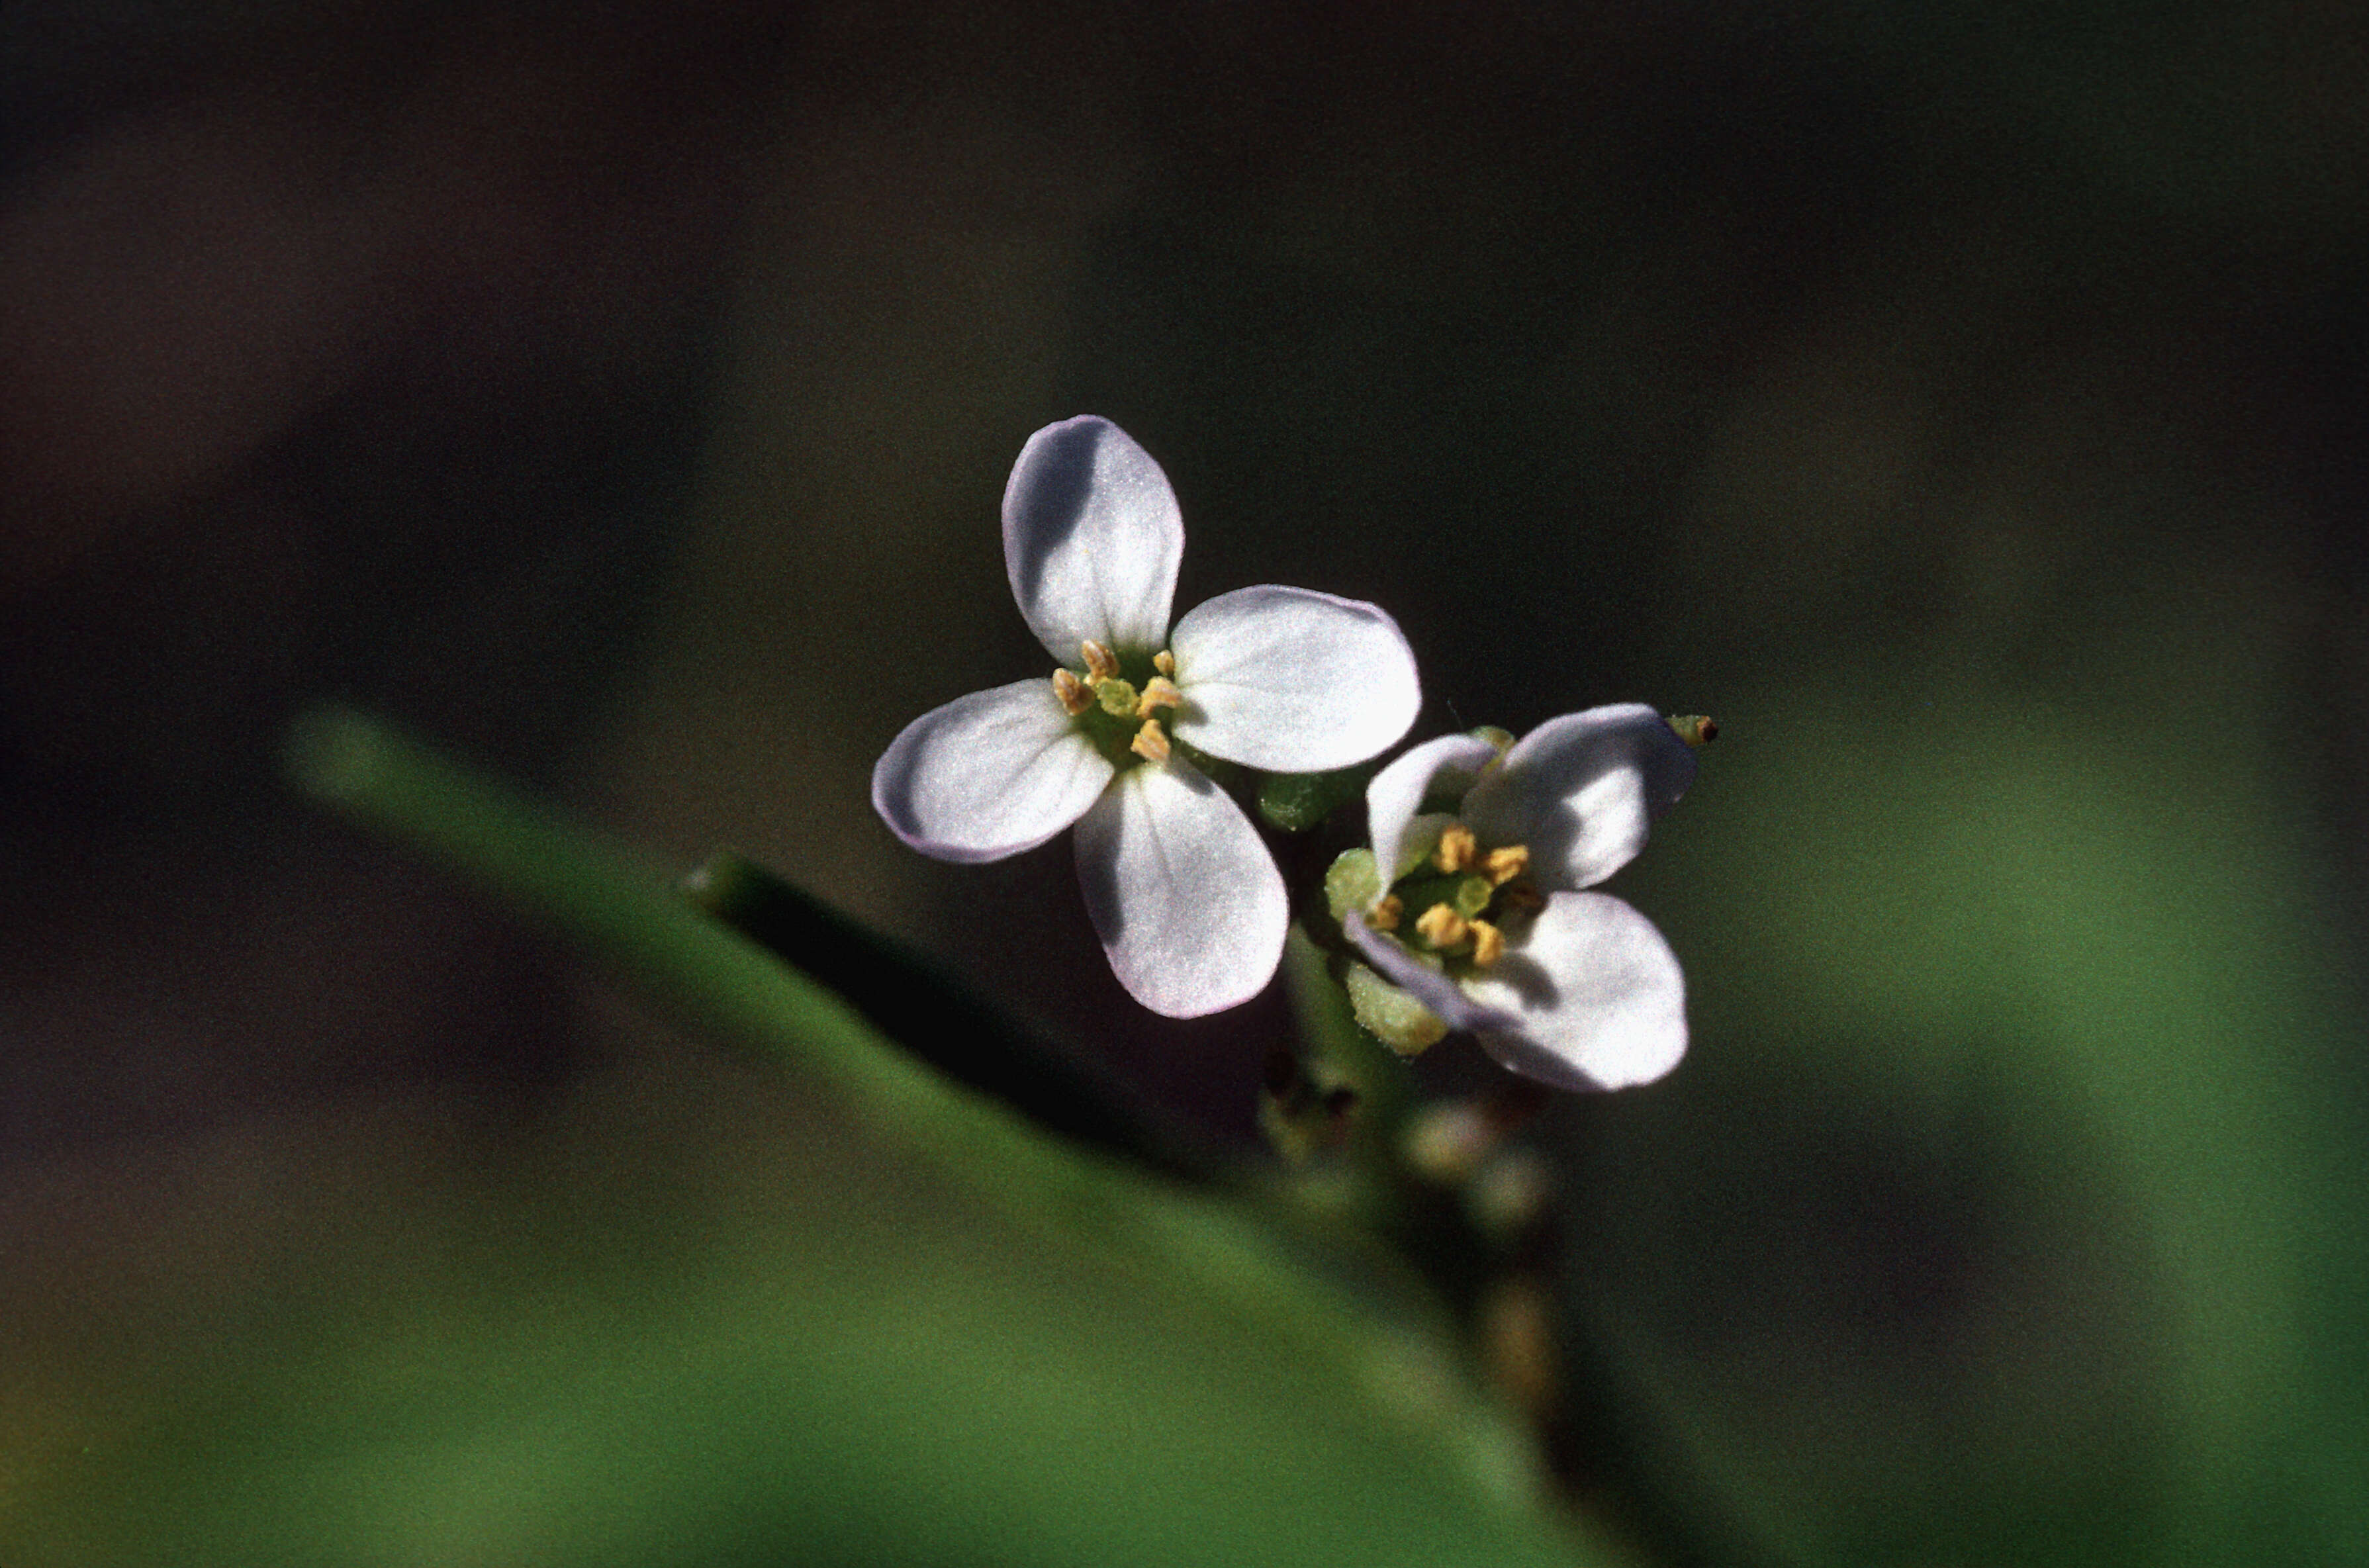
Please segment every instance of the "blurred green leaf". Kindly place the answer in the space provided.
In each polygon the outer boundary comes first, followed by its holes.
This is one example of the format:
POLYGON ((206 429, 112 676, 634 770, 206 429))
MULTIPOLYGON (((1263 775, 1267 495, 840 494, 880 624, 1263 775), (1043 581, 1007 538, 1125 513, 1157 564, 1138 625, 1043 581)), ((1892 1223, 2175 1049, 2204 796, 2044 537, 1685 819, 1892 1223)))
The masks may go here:
POLYGON ((1694 982, 1695 1045, 1685 1071, 1599 1124, 1574 1184, 1578 1337, 1604 1348, 1607 1397, 1671 1507, 1734 1543, 1794 1562, 2288 1563, 2357 1560, 2369 1402, 2361 1399, 2363 1163, 2333 1067, 2360 1029, 2329 926, 2314 906, 2309 820, 2272 707, 2161 678, 2191 663, 2150 647, 2149 633, 2193 640, 2192 622, 2126 627, 2082 706, 1781 692, 1746 750, 1723 752, 1717 788, 1696 790, 1624 889, 1666 921, 1694 982), (1869 725, 1868 711, 1916 713, 1915 725, 1869 725))
POLYGON ((621 1298, 489 1272, 491 1306, 424 1312, 412 1333, 338 1332, 337 1312, 286 1328, 208 1401, 11 1511, 11 1562, 142 1563, 1311 1562, 1505 1563, 1594 1561, 1544 1507, 1526 1440, 1469 1379, 1436 1311, 1383 1269, 1359 1271, 1260 1207, 1175 1186, 1054 1139, 887 1045, 840 1000, 675 896, 661 879, 498 786, 354 714, 326 711, 309 719, 292 753, 302 786, 338 811, 405 837, 567 937, 700 1033, 779 1055, 850 1127, 808 1192, 787 1193, 738 1274, 653 1275, 621 1298))

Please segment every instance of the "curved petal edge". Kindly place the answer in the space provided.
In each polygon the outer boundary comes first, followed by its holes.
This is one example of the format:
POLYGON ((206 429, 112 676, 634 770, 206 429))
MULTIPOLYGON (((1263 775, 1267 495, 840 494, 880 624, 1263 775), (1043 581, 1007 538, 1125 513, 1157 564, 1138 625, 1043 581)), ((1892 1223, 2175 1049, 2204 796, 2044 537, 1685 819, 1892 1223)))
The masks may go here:
POLYGON ((1367 793, 1370 841, 1385 887, 1407 869, 1402 863, 1406 832, 1436 779, 1444 773, 1467 773, 1476 777, 1496 756, 1496 749, 1486 740, 1469 735, 1449 735, 1421 743, 1391 761, 1368 783, 1367 793))
POLYGON ((1184 703, 1176 715, 1173 733, 1211 755, 1270 772, 1311 773, 1349 766, 1378 755, 1403 737, 1422 705, 1414 655, 1393 618, 1373 604, 1307 589, 1263 584, 1219 595, 1181 618, 1169 639, 1184 703))
POLYGON ((872 801, 882 820, 909 846, 939 860, 961 863, 993 861, 1037 847, 1080 819, 1104 792, 1116 770, 1071 724, 1047 680, 1031 680, 970 694, 930 711, 905 727, 878 759, 872 775, 872 801))
POLYGON ((1166 1016, 1191 1019, 1249 1001, 1267 986, 1280 963, 1288 916, 1288 899, 1281 875, 1249 818, 1207 777, 1179 760, 1131 769, 1080 819, 1076 842, 1078 872, 1087 908, 1116 976, 1138 1002, 1166 1016))
POLYGON ((1482 1031, 1481 1045, 1510 1070, 1563 1088, 1612 1090, 1649 1083, 1668 1072, 1683 1057, 1688 1042, 1683 975, 1676 956, 1654 923, 1627 903, 1606 894, 1564 892, 1552 894, 1528 931, 1511 938, 1505 956, 1490 970, 1465 982, 1476 1001, 1513 1013, 1515 1028, 1482 1031))
POLYGON ((1064 666, 1078 663, 1082 641, 1091 638, 1117 650, 1151 651, 1164 643, 1184 538, 1181 512, 1166 476, 1156 461, 1114 423, 1095 416, 1082 416, 1038 429, 1027 441, 1009 477, 1002 503, 1002 526, 1008 580, 1025 620, 1048 651, 1064 666))
POLYGON ((1524 843, 1530 850, 1530 875, 1542 887, 1574 889, 1590 887, 1610 876, 1642 849, 1652 818, 1677 802, 1693 780, 1697 765, 1693 752, 1655 710, 1642 704, 1607 705, 1552 719, 1524 736, 1506 751, 1501 767, 1485 775, 1464 800, 1463 818, 1486 843, 1524 843))

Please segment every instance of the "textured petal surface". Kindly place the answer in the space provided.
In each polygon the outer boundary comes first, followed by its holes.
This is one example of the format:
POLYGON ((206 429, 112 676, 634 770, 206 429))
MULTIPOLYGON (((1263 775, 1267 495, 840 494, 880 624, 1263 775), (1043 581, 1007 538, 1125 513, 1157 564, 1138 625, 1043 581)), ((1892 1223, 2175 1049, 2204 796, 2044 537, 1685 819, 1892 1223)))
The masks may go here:
POLYGON ((1544 888, 1582 888, 1602 881, 1636 855, 1645 842, 1650 820, 1678 799, 1695 777, 1694 754, 1653 708, 1634 704, 1600 707, 1551 720, 1524 737, 1507 750, 1502 767, 1482 779, 1466 798, 1461 815, 1485 845, 1527 844, 1531 878, 1544 888))
POLYGON ((1117 650, 1153 651, 1164 644, 1184 534, 1178 505, 1162 468, 1142 448, 1107 419, 1085 415, 1037 430, 1024 447, 1008 482, 1001 510, 1008 578, 1024 618, 1057 662, 1076 665, 1082 641, 1092 638, 1117 650))
POLYGON ((1517 1014, 1517 1028, 1480 1032, 1481 1044, 1499 1063, 1518 1073, 1565 1089, 1616 1089, 1649 1082, 1669 1071, 1684 1055, 1688 1041, 1682 971, 1672 951, 1653 923, 1623 900, 1597 893, 1552 894, 1526 933, 1513 934, 1505 956, 1492 969, 1463 983, 1474 1001, 1517 1014))
POLYGON ((1345 933, 1374 969, 1385 979, 1413 995, 1454 1029, 1483 1032, 1519 1028, 1519 1015, 1474 999, 1447 976, 1422 964, 1399 944, 1370 931, 1354 912, 1343 921, 1345 933))
POLYGON ((1168 642, 1178 664, 1175 680, 1186 698, 1172 727, 1174 734, 1212 755, 1268 771, 1307 773, 1349 766, 1376 755, 1401 738, 1413 720, 1422 700, 1413 653, 1394 620, 1375 605, 1305 589, 1262 585, 1219 595, 1184 615, 1168 642))
POLYGON ((1205 775, 1178 760, 1128 769, 1080 821, 1075 849, 1087 908, 1120 983, 1144 1006, 1170 1017, 1196 1017, 1238 1005, 1265 989, 1280 961, 1288 911, 1285 883, 1263 842, 1243 812, 1205 775))
POLYGON ((1386 883, 1403 874, 1402 847, 1406 832, 1436 779, 1446 784, 1460 776, 1471 780, 1497 755, 1490 742, 1468 735, 1450 735, 1422 743, 1393 761, 1372 779, 1367 790, 1370 843, 1386 883))
POLYGON ((875 765, 872 794, 876 812, 905 843, 936 859, 959 862, 991 861, 1037 847, 1079 819, 1101 795, 1116 771, 1074 727, 1046 679, 1037 679, 977 692, 926 713, 901 731, 875 765))

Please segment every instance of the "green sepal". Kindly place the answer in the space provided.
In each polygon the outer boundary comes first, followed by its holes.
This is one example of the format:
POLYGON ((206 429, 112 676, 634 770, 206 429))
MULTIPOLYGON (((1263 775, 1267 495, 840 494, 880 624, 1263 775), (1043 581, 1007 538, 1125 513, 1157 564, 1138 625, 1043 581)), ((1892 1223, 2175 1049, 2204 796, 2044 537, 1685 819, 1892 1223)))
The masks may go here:
POLYGON ((1344 981, 1357 1023, 1402 1057, 1413 1057, 1436 1043, 1448 1033, 1448 1024, 1411 994, 1387 981, 1363 964, 1350 964, 1344 981))
POLYGON ((1386 890, 1371 850, 1360 847, 1343 851, 1325 873, 1324 890, 1328 907, 1335 921, 1343 921, 1353 910, 1364 910, 1371 907, 1386 890))

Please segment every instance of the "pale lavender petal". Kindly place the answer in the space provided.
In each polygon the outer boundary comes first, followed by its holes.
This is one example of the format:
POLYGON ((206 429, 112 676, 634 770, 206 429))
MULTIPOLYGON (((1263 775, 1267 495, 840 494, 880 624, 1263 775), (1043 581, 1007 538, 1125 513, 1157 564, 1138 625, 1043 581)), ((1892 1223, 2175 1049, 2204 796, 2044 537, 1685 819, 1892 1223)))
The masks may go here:
POLYGON ((1189 1018, 1220 1011, 1249 1000, 1267 986, 1280 960, 1288 913, 1287 890, 1274 861, 1242 809, 1206 776, 1179 759, 1129 769, 1079 822, 1076 860, 1088 910, 1117 979, 1142 1005, 1170 1017, 1189 1018))
POLYGON ((1401 945, 1369 929, 1354 910, 1343 920, 1345 933, 1374 969, 1387 980, 1410 993, 1453 1028, 1471 1031, 1499 1030, 1519 1027, 1516 1014, 1476 1001, 1446 975, 1423 964, 1401 945))
POLYGON ((879 759, 873 773, 872 801, 882 818, 905 843, 936 859, 957 862, 992 861, 1037 847, 1079 819, 1102 794, 1116 770, 1076 728, 1046 679, 1036 679, 970 694, 925 714, 904 728, 879 759))
POLYGON ((1221 595, 1194 609, 1177 624, 1170 640, 1185 704, 1177 710, 1172 732, 1209 754, 1266 771, 1309 773, 1348 766, 1377 755, 1403 736, 1420 708, 1420 688, 1412 650, 1393 619, 1372 604, 1305 589, 1259 585, 1221 595))
POLYGON ((1695 776, 1696 758, 1661 715, 1646 705, 1631 704, 1600 707, 1551 720, 1522 738, 1467 796, 1461 815, 1485 845, 1527 845, 1530 877, 1545 888, 1585 888, 1607 878, 1642 849, 1651 818, 1679 799, 1695 776))
POLYGON ((1371 780, 1367 790, 1370 842, 1385 885, 1406 869, 1400 864, 1403 837, 1436 780, 1446 774, 1450 782, 1460 777, 1467 783, 1496 757, 1495 748, 1487 741, 1470 735, 1449 735, 1421 743, 1393 761, 1371 780))
POLYGON ((1496 1060, 1515 1072, 1565 1089, 1616 1089, 1649 1082, 1668 1072, 1683 1056, 1688 1043, 1683 973, 1668 944, 1649 920, 1619 898, 1594 893, 1557 892, 1524 933, 1508 930, 1508 950, 1494 967, 1463 981, 1473 1000, 1518 1015, 1513 1028, 1482 1030, 1479 1042, 1496 1060))
POLYGON ((1010 476, 1001 508, 1008 578, 1024 618, 1044 645, 1062 665, 1077 665, 1082 641, 1093 638, 1116 650, 1149 653, 1163 647, 1184 535, 1179 507, 1162 470, 1140 446, 1105 418, 1083 416, 1038 429, 1025 444, 1010 476))

